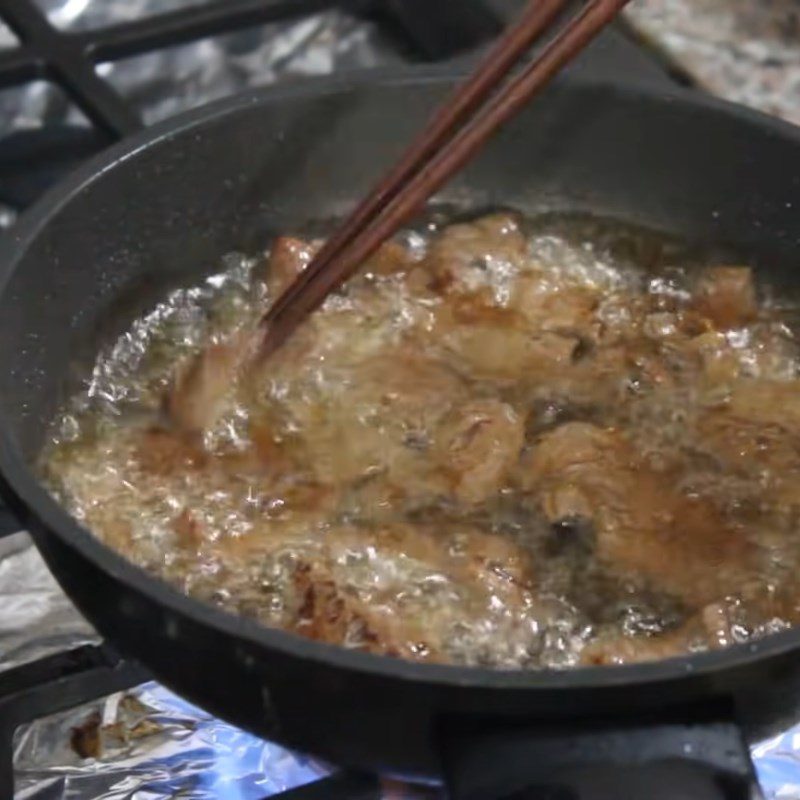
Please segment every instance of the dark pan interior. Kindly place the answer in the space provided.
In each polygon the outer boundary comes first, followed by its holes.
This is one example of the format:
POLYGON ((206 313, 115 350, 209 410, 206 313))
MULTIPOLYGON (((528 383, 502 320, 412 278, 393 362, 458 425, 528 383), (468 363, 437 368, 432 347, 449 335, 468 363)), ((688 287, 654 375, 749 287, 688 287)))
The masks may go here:
MULTIPOLYGON (((33 460, 65 388, 84 376, 100 344, 121 330, 168 287, 192 281, 232 250, 249 251, 263 246, 274 232, 302 231, 308 221, 340 216, 390 162, 450 85, 445 79, 412 79, 328 84, 245 96, 187 116, 124 145, 85 169, 21 221, 1 251, 4 283, 0 293, 0 462, 52 569, 82 610, 125 652, 139 657, 169 686, 239 725, 346 764, 430 777, 438 773, 434 729, 441 717, 454 713, 581 717, 704 698, 710 692, 736 695, 737 701, 764 716, 772 706, 786 711, 786 684, 798 672, 792 653, 798 634, 783 634, 762 645, 670 664, 612 670, 585 670, 583 675, 487 675, 475 670, 444 670, 348 654, 259 629, 173 595, 92 542, 45 503, 16 453, 33 460)), ((531 211, 561 209, 589 211, 677 233, 701 243, 721 243, 750 254, 783 291, 793 287, 800 254, 800 136, 790 127, 702 99, 586 83, 561 83, 519 117, 445 193, 445 200, 477 206, 510 205, 531 211)))

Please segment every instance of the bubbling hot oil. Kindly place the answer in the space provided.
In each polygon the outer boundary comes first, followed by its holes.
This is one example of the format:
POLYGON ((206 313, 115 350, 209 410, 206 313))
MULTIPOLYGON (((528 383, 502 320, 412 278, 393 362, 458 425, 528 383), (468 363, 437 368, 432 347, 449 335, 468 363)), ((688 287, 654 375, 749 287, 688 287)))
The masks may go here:
POLYGON ((279 241, 268 256, 229 255, 216 275, 172 293, 100 354, 86 387, 65 405, 41 458, 42 474, 61 503, 105 543, 192 596, 273 626, 356 649, 416 659, 501 668, 554 668, 648 660, 745 641, 793 624, 798 612, 796 517, 800 508, 800 407, 795 336, 787 322, 795 309, 751 297, 746 269, 724 271, 669 238, 595 219, 498 214, 451 226, 442 216, 399 236, 323 307, 257 376, 232 384, 223 413, 200 435, 188 437, 165 426, 162 407, 178 363, 254 324, 278 291, 287 253, 309 257, 302 242, 279 241))

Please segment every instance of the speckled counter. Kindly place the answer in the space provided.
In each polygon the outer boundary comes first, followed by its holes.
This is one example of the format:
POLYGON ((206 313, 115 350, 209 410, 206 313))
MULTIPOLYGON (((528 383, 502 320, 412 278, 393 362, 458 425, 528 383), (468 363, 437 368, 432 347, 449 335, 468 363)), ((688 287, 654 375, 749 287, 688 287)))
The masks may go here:
POLYGON ((633 0, 628 12, 628 20, 645 38, 685 71, 701 87, 716 94, 783 117, 800 125, 800 0, 633 0))

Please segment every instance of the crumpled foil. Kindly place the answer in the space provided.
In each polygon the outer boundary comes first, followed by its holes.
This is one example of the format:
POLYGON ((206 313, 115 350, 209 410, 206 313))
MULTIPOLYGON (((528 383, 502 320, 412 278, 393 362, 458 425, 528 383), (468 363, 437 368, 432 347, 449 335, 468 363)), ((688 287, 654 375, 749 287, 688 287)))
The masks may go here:
MULTIPOLYGON (((400 58, 383 39, 377 27, 340 11, 334 10, 286 22, 251 28, 108 63, 97 65, 97 71, 138 107, 148 124, 192 107, 243 89, 295 78, 329 74, 335 70, 395 63, 400 58)), ((80 30, 137 19, 149 13, 162 13, 199 4, 204 0, 37 0, 55 26, 71 30, 80 30)), ((58 87, 46 81, 36 81, 21 88, 0 93, 0 114, 4 131, 37 127, 45 123, 88 124, 82 113, 69 102, 58 87)), ((0 47, 8 45, 9 32, 0 28, 0 47)))
POLYGON ((129 692, 115 694, 64 713, 51 716, 18 730, 14 738, 15 796, 19 800, 52 800, 56 798, 91 798, 95 800, 131 800, 181 797, 193 800, 259 800, 323 777, 328 770, 303 756, 297 755, 231 727, 151 682, 129 692))
POLYGON ((99 640, 91 625, 83 619, 54 580, 27 534, 19 533, 0 539, 0 671, 55 653, 79 647, 99 640))
POLYGON ((629 9, 629 19, 652 42, 692 77, 697 85, 715 94, 800 124, 800 4, 795 0, 634 0, 629 9))
MULTIPOLYGON (((329 74, 335 70, 372 67, 400 62, 401 58, 383 38, 378 27, 336 9, 292 21, 255 27, 96 66, 98 72, 138 108, 145 122, 149 124, 210 101, 248 88, 299 78, 329 74)), ((50 125, 87 126, 89 121, 56 84, 39 79, 17 88, 0 91, 0 116, 3 134, 50 125)), ((205 0, 36 0, 56 27, 72 30, 84 30, 201 4, 205 0)), ((11 31, 0 22, 0 50, 15 46, 16 40, 11 31)), ((14 223, 14 210, 0 205, 0 229, 14 223)))
MULTIPOLYGON (((325 775, 324 766, 238 730, 196 708, 153 682, 63 713, 40 719, 17 730, 14 743, 16 798, 30 800, 158 800, 176 797, 199 800, 258 800, 325 775)), ((377 29, 334 11, 291 23, 223 36, 98 68, 138 106, 149 122, 245 87, 300 76, 325 74, 338 68, 392 63, 399 58, 382 40, 377 29)), ((800 121, 800 52, 796 29, 782 27, 797 19, 796 0, 637 0, 629 9, 632 21, 693 73, 701 84, 720 94, 800 121)), ((0 541, 0 670, 99 640, 97 635, 60 590, 26 534, 20 533, 0 541)), ((37 0, 59 28, 86 29, 199 3, 204 0, 37 0)), ((81 124, 82 118, 58 89, 43 81, 0 94, 0 118, 4 132, 53 123, 81 124)), ((799 727, 751 749, 768 800, 800 800, 800 731, 799 727)), ((432 795, 397 786, 386 789, 386 800, 415 800, 432 795)), ((0 24, 0 49, 14 45, 12 34, 0 24)), ((13 211, 0 209, 0 226, 13 220, 13 211)))

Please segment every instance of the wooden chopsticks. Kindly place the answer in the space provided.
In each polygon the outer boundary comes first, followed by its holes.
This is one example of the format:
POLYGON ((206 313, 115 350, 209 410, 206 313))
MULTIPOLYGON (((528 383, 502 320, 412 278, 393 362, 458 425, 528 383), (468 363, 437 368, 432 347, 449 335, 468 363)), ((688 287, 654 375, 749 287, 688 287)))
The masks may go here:
POLYGON ((570 0, 530 0, 519 20, 495 42, 470 78, 444 104, 399 161, 329 239, 309 265, 273 304, 261 321, 257 357, 264 358, 280 346, 302 322, 384 242, 425 205, 426 201, 471 159, 501 126, 513 117, 597 36, 631 0, 585 0, 572 18, 560 28, 536 57, 505 83, 501 85, 529 49, 556 25, 557 19, 570 0))

